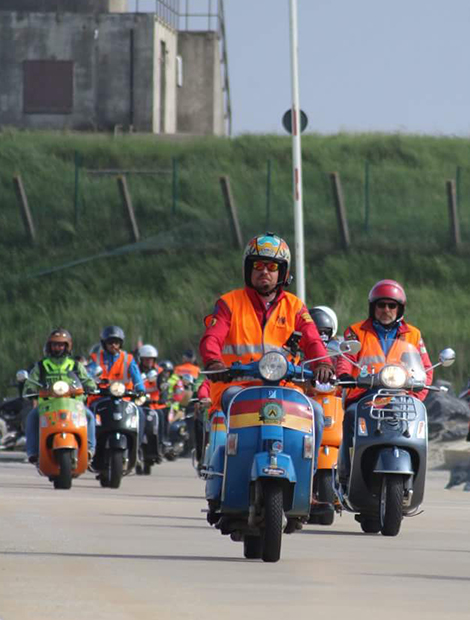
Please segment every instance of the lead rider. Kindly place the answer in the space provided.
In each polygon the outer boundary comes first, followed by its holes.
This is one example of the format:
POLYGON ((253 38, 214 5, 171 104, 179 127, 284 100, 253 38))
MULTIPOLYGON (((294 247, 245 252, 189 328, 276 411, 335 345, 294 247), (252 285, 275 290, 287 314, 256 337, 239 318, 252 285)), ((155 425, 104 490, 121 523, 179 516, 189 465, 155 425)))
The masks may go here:
MULTIPOLYGON (((327 359, 314 363, 315 379, 322 383, 328 383, 334 374, 334 370, 318 331, 304 303, 296 296, 283 290, 291 281, 290 272, 291 253, 286 242, 271 232, 253 238, 246 247, 243 259, 243 268, 245 287, 225 294, 216 302, 212 315, 206 319, 206 329, 200 343, 200 352, 205 369, 218 372, 208 375, 211 380, 210 396, 213 404, 213 410, 221 410, 224 403, 237 391, 248 385, 258 384, 259 380, 228 383, 226 369, 237 361, 244 364, 261 359, 266 352, 274 350, 284 352, 283 347, 295 330, 302 333, 300 345, 307 359, 322 357, 327 359)), ((324 425, 322 409, 319 404, 311 401, 314 412, 315 440, 315 468, 324 425)))

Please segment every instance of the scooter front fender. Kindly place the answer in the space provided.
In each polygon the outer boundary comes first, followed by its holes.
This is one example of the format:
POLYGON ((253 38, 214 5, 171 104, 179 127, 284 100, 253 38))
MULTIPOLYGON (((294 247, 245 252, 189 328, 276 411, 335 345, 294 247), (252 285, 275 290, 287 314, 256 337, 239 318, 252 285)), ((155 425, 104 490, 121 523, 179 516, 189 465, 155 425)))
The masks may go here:
POLYGON ((75 435, 71 433, 56 433, 53 438, 52 448, 53 450, 64 449, 74 449, 78 450, 78 444, 75 435))
POLYGON ((394 473, 408 475, 412 475, 415 473, 413 469, 410 452, 396 447, 388 447, 383 449, 379 452, 374 469, 374 473, 378 473, 382 474, 389 473, 394 473))
POLYGON ((258 453, 254 456, 251 473, 251 480, 255 481, 260 478, 284 479, 291 483, 295 484, 297 480, 294 466, 290 455, 279 453, 276 456, 276 464, 274 465, 268 452, 264 452, 258 453))
POLYGON ((126 450, 128 446, 127 438, 125 434, 119 433, 110 434, 107 438, 106 443, 106 448, 117 450, 126 450))

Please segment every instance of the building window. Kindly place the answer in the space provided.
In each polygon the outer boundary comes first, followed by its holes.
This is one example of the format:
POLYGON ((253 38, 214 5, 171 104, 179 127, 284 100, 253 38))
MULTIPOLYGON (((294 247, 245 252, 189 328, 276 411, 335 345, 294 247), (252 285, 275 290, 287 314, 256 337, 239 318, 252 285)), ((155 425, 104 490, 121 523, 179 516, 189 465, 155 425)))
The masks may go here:
POLYGON ((23 109, 25 114, 71 114, 73 110, 73 97, 74 93, 73 80, 74 61, 40 60, 23 61, 23 109))

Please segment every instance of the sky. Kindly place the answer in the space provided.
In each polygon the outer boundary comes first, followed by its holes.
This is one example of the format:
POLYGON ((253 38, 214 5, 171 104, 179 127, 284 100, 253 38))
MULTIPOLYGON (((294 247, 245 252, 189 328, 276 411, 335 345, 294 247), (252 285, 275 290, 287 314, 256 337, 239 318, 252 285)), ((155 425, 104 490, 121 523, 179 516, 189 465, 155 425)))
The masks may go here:
MULTIPOLYGON (((298 23, 300 106, 309 119, 306 131, 327 134, 342 132, 375 132, 470 136, 470 0, 297 0, 298 23)), ((224 0, 228 51, 228 58, 234 135, 245 133, 284 133, 281 121, 283 114, 291 105, 289 10, 290 0, 224 0)), ((195 11, 207 7, 210 0, 189 0, 195 11)), ((140 11, 155 5, 151 0, 139 0, 140 11)), ((129 8, 134 9, 136 0, 129 0, 129 8)))

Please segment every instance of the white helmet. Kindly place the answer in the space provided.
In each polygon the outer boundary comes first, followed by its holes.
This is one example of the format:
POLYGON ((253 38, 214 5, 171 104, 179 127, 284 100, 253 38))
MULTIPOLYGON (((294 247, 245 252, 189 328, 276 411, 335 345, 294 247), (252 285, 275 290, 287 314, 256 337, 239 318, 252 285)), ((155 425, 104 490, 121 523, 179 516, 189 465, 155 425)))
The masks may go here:
POLYGON ((309 310, 309 312, 317 326, 318 329, 324 328, 325 329, 331 329, 331 334, 330 338, 332 338, 336 335, 338 327, 338 321, 336 313, 329 307, 325 306, 317 306, 309 310))
POLYGON ((141 346, 138 350, 139 359, 140 358, 155 358, 155 360, 158 356, 158 352, 157 348, 152 345, 148 344, 141 346))

